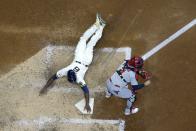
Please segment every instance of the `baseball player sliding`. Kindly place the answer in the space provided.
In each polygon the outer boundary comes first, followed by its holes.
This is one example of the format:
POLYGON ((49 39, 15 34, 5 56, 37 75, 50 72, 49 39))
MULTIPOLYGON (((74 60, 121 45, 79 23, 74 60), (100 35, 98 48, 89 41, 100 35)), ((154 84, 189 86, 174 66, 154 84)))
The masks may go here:
POLYGON ((136 98, 136 91, 144 87, 144 86, 148 86, 150 83, 151 74, 144 70, 143 68, 143 64, 144 62, 142 58, 137 56, 133 57, 129 60, 125 60, 111 77, 107 80, 106 97, 106 98, 110 98, 113 95, 125 99, 127 99, 127 105, 125 109, 125 115, 128 115, 136 113, 139 111, 139 108, 137 108, 133 107, 133 103, 135 102, 136 98), (140 76, 145 80, 144 84, 139 84, 138 81, 138 77, 140 76), (132 88, 131 91, 128 87, 129 83, 130 84, 132 88))
POLYGON ((97 14, 96 17, 96 22, 88 29, 86 31, 80 38, 80 41, 79 41, 75 51, 75 57, 72 63, 68 66, 60 70, 49 79, 44 87, 41 89, 40 94, 40 95, 46 93, 49 87, 56 79, 61 78, 65 76, 67 76, 68 81, 72 83, 78 83, 82 90, 83 90, 86 103, 85 107, 83 108, 88 111, 86 112, 91 112, 91 109, 89 105, 89 91, 86 83, 84 79, 84 76, 88 68, 92 61, 93 57, 93 49, 100 38, 101 38, 103 30, 106 24, 99 14, 97 14))

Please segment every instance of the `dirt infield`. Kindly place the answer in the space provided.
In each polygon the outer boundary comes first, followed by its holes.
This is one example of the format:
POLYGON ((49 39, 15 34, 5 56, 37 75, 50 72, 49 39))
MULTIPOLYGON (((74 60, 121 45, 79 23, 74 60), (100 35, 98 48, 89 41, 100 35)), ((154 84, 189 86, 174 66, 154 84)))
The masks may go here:
MULTIPOLYGON (((48 77, 71 61, 73 57, 73 53, 65 54, 60 52, 55 56, 59 59, 51 58, 52 65, 48 65, 47 55, 41 53, 49 44, 75 47, 80 36, 94 21, 96 12, 100 12, 107 23, 102 39, 98 43, 97 48, 112 47, 112 48, 127 47, 132 47, 132 54, 143 54, 178 30, 196 17, 195 0, 147 0, 139 0, 135 1, 131 0, 115 0, 111 1, 89 0, 82 1, 74 0, 43 0, 45 1, 25 0, 1 0, 0 3, 0 57, 0 75, 1 79, 0 88, 0 129, 13 130, 16 125, 10 126, 12 122, 19 120, 23 118, 30 119, 35 119, 43 115, 67 117, 81 117, 73 106, 74 103, 80 99, 81 92, 70 94, 63 91, 55 91, 55 89, 62 89, 73 86, 64 80, 59 81, 53 86, 57 86, 44 97, 38 97, 37 93, 48 77), (29 66, 23 66, 30 62, 29 66), (47 61, 41 61, 42 58, 47 61)), ((169 45, 158 53, 145 62, 145 68, 153 73, 153 77, 151 86, 140 91, 137 96, 136 105, 141 109, 140 112, 132 116, 125 117, 123 114, 123 109, 125 105, 125 101, 115 98, 105 99, 103 93, 95 93, 94 96, 96 100, 95 104, 94 113, 91 117, 93 119, 116 119, 123 118, 126 122, 126 131, 172 131, 176 130, 181 131, 192 131, 196 129, 195 123, 196 119, 196 115, 195 111, 196 103, 195 93, 196 63, 195 54, 196 28, 194 27, 175 40, 169 45)), ((96 50, 95 55, 95 62, 93 62, 86 77, 88 83, 93 87, 98 87, 102 89, 104 82, 111 74, 124 56, 112 52, 107 55, 96 50), (96 76, 96 79, 91 79, 91 76, 96 76)), ((100 129, 111 130, 117 126, 107 127, 103 125, 90 125, 88 129, 96 130, 100 129)), ((60 124, 45 127, 46 130, 56 130, 71 129, 60 124)), ((75 130, 81 129, 79 125, 75 130)), ((32 130, 36 130, 34 126, 32 126, 32 130)), ((31 130, 27 128, 22 130, 31 130)))
MULTIPOLYGON (((90 115, 83 116, 74 106, 77 102, 83 98, 83 93, 77 85, 73 85, 68 83, 65 78, 58 80, 54 85, 53 83, 54 88, 48 92, 48 94, 43 96, 39 96, 39 91, 44 85, 49 77, 53 74, 58 70, 71 63, 74 54, 74 48, 66 46, 52 46, 50 45, 44 48, 36 54, 28 59, 24 62, 18 65, 9 72, 5 74, 0 77, 0 97, 2 101, 0 102, 1 108, 0 112, 1 120, 1 126, 2 130, 50 130, 64 130, 64 129, 68 130, 73 131, 81 129, 86 131, 87 130, 103 130, 107 131, 108 129, 117 131, 119 125, 112 125, 102 124, 96 123, 79 125, 77 124, 65 124, 57 122, 46 123, 42 126, 27 124, 19 126, 16 122, 25 119, 25 123, 32 119, 36 119, 43 116, 48 117, 61 118, 81 118, 80 123, 86 119, 91 119, 90 115)), ((100 54, 95 56, 93 65, 89 70, 87 74, 87 82, 92 84, 89 84, 91 95, 91 97, 95 97, 97 93, 103 94, 105 89, 105 80, 114 70, 122 60, 125 56, 125 52, 118 52, 111 48, 112 49, 97 50, 95 54, 100 54), (103 63, 103 60, 111 55, 112 50, 116 51, 112 53, 117 57, 113 57, 109 60, 114 61, 113 64, 114 67, 109 70, 105 71, 102 70, 100 63, 103 63), (96 74, 101 77, 96 77, 96 81, 92 81, 92 79, 95 75, 96 74), (102 77, 103 72, 104 72, 106 76, 102 77), (100 72, 96 72, 97 69, 100 72)), ((102 64, 103 65, 107 68, 109 68, 108 65, 102 64)), ((43 122, 44 121, 39 121, 39 124, 43 122)))

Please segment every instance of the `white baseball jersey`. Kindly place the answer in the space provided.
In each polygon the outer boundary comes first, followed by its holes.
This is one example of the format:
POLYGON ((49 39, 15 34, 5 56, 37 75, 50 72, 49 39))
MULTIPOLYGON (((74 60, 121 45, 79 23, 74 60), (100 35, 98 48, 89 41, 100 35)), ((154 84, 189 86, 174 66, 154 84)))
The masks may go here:
POLYGON ((68 66, 58 71, 56 74, 58 78, 65 76, 67 76, 67 72, 70 70, 73 70, 76 74, 76 82, 82 86, 86 85, 86 83, 84 80, 84 76, 87 70, 88 70, 88 66, 91 64, 93 57, 93 49, 99 39, 101 38, 104 26, 98 26, 95 24, 94 24, 80 37, 80 41, 79 41, 75 51, 75 57, 72 63, 68 66), (89 38, 90 38, 89 42, 88 40, 89 38), (88 41, 88 43, 86 42, 88 41))
POLYGON ((138 82, 136 78, 136 73, 129 69, 125 69, 123 68, 126 62, 127 61, 123 62, 117 70, 117 71, 121 72, 122 79, 120 76, 116 71, 113 75, 112 75, 110 79, 107 80, 107 90, 114 95, 121 98, 125 98, 128 99, 127 102, 127 107, 129 107, 130 108, 135 99, 135 96, 133 92, 128 87, 128 83, 130 83, 132 85, 138 85, 138 82))
POLYGON ((125 62, 124 63, 120 65, 120 67, 116 70, 120 70, 122 77, 123 75, 123 80, 116 71, 114 74, 110 77, 112 78, 110 78, 113 84, 119 86, 120 88, 123 87, 127 87, 128 89, 128 85, 126 84, 131 83, 131 85, 138 85, 138 82, 136 78, 136 73, 134 71, 127 69, 123 69, 125 62))
POLYGON ((70 64, 70 65, 58 71, 56 74, 58 78, 65 76, 67 76, 67 72, 70 70, 73 70, 76 74, 76 82, 79 84, 85 85, 86 83, 84 80, 84 76, 86 72, 88 69, 89 68, 84 65, 79 63, 78 63, 74 61, 70 64))

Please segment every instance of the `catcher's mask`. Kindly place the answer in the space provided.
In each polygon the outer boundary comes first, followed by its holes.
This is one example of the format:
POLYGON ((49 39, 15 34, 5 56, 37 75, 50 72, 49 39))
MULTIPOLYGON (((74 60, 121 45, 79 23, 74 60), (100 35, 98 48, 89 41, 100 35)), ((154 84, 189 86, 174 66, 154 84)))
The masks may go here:
POLYGON ((73 70, 69 70, 67 74, 68 81, 72 83, 75 82, 76 82, 76 75, 74 71, 73 70))
POLYGON ((127 64, 129 68, 130 67, 131 69, 131 67, 134 68, 132 67, 139 69, 141 69, 143 66, 144 62, 142 58, 138 56, 135 56, 133 57, 129 60, 127 64))

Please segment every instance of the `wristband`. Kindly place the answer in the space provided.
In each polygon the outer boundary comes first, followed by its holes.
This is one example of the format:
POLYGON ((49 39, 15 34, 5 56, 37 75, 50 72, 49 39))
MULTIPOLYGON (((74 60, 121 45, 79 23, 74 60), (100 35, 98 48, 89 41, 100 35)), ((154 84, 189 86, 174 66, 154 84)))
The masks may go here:
POLYGON ((85 86, 81 87, 84 93, 90 94, 89 93, 89 91, 87 85, 83 85, 85 86))

